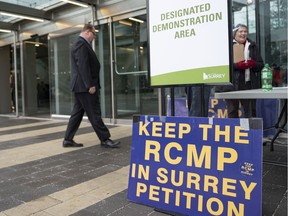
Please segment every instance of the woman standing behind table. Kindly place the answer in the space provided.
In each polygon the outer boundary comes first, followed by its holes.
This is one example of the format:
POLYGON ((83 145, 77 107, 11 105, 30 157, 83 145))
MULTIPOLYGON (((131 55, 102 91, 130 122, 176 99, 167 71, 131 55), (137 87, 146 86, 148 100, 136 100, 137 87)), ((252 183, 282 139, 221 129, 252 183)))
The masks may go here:
MULTIPOLYGON (((217 92, 255 89, 260 88, 261 71, 264 66, 264 64, 257 47, 255 42, 247 38, 248 34, 248 27, 243 24, 238 24, 233 30, 233 34, 234 38, 233 40, 233 44, 244 44, 244 60, 233 64, 234 71, 233 72, 233 86, 221 86, 215 88, 217 92)), ((238 114, 239 106, 239 100, 244 110, 244 118, 256 117, 256 100, 252 99, 226 99, 226 105, 228 113, 228 118, 239 118, 238 114)))

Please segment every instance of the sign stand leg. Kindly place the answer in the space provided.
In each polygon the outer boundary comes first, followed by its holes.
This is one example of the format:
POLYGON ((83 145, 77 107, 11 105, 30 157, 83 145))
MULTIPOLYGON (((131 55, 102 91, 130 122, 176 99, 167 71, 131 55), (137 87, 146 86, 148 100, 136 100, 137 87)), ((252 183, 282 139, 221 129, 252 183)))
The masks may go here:
POLYGON ((175 100, 174 87, 171 87, 170 91, 171 97, 171 116, 175 116, 175 100))
MULTIPOLYGON (((172 86, 170 89, 171 102, 170 100, 171 104, 170 104, 171 106, 171 116, 175 116, 175 98, 174 89, 172 86)), ((154 208, 155 211, 158 212, 173 216, 187 216, 185 215, 176 213, 160 209, 154 208)), ((162 92, 164 92, 163 89, 162 90, 161 88, 162 92)), ((162 103, 162 105, 164 104, 166 103, 162 103)))
POLYGON ((161 114, 162 116, 166 116, 167 115, 166 112, 166 105, 165 92, 165 88, 161 88, 161 114))
POLYGON ((204 84, 201 84, 200 89, 201 104, 201 116, 204 117, 205 117, 205 110, 204 112, 205 107, 204 109, 205 104, 205 100, 204 89, 204 84))

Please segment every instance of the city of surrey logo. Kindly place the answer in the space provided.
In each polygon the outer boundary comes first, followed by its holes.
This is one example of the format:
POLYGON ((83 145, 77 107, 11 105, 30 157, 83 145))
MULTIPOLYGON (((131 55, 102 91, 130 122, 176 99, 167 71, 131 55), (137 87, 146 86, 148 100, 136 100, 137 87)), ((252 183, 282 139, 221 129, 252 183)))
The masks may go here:
POLYGON ((203 80, 216 79, 223 79, 225 76, 225 74, 210 73, 209 74, 205 73, 203 73, 203 80))

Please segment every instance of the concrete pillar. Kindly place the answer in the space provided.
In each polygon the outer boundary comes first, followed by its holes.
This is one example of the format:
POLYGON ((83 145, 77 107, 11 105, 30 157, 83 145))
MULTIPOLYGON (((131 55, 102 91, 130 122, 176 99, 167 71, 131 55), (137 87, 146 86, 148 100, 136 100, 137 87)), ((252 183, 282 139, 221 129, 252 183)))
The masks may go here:
POLYGON ((9 79, 11 67, 10 62, 10 45, 8 46, 0 47, 0 84, 1 88, 0 95, 0 114, 6 114, 11 113, 11 96, 9 79))
POLYGON ((37 103, 37 90, 36 69, 36 64, 35 49, 35 45, 33 44, 28 43, 24 43, 24 56, 23 54, 24 62, 24 90, 25 110, 25 115, 29 116, 37 113, 38 106, 37 103))

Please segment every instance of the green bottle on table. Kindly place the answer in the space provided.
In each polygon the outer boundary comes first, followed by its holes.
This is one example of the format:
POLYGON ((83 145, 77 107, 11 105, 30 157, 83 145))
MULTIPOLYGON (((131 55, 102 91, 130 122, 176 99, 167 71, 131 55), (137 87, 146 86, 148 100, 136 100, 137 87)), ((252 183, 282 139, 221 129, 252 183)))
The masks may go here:
POLYGON ((265 63, 264 67, 261 72, 261 77, 262 89, 265 93, 266 92, 272 91, 272 70, 267 63, 266 65, 265 63))

